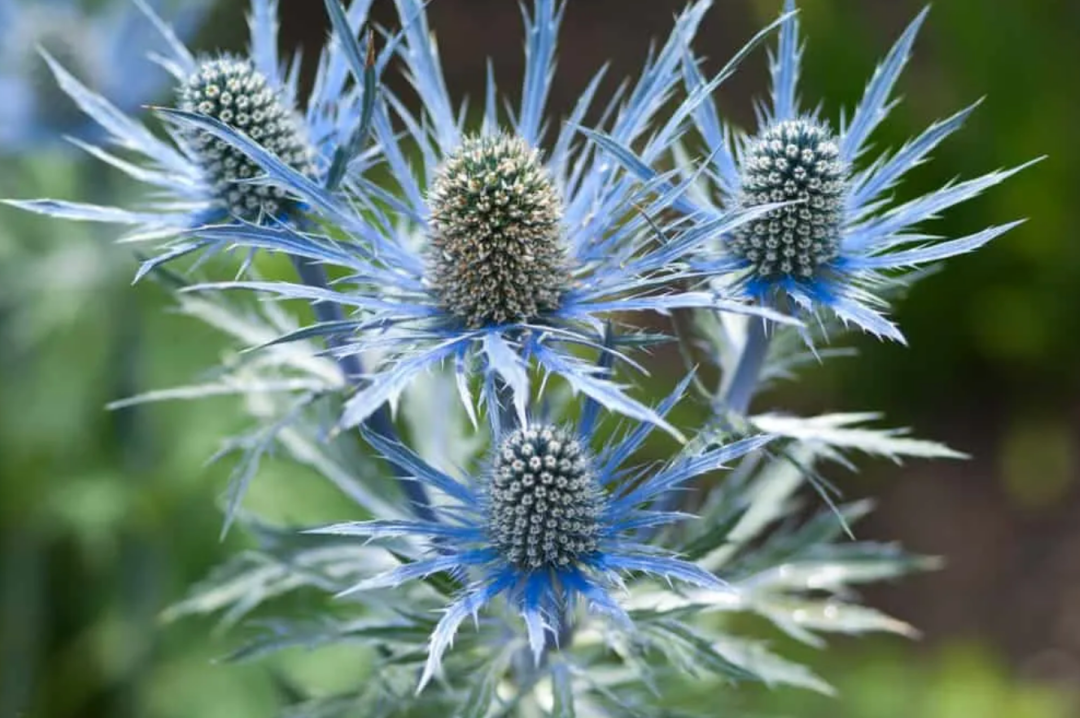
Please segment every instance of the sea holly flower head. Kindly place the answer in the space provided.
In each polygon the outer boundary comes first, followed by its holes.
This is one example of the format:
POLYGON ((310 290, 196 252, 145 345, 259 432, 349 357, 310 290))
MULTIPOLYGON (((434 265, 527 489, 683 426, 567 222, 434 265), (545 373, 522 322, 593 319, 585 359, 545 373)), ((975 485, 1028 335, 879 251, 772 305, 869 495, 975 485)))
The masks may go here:
MULTIPOLYGON (((948 185, 917 199, 895 205, 890 194, 907 172, 924 163, 940 142, 961 127, 975 105, 931 126, 896 151, 866 162, 871 136, 897 102, 892 94, 928 11, 920 12, 877 68, 854 112, 834 126, 800 105, 797 86, 803 49, 795 0, 785 0, 777 50, 769 55, 772 90, 769 102, 759 109, 759 127, 747 137, 722 122, 714 105, 707 98, 708 83, 689 53, 683 69, 688 96, 679 111, 687 114, 704 144, 704 167, 682 167, 687 191, 672 206, 706 224, 717 214, 779 202, 784 204, 734 231, 715 232, 713 245, 696 266, 736 294, 765 306, 790 307, 812 316, 829 311, 843 322, 883 338, 905 341, 900 329, 882 314, 887 307, 883 290, 904 280, 906 270, 975 250, 1014 227, 1018 222, 992 227, 963 238, 943 242, 919 228, 945 210, 1005 180, 1027 165, 948 185)), ((650 167, 653 157, 635 155, 629 146, 609 136, 598 136, 598 142, 641 179, 664 187, 666 178, 650 167)))
MULTIPOLYGON (((204 59, 181 85, 178 92, 180 109, 212 118, 243 133, 296 170, 314 175, 313 151, 303 132, 299 119, 294 116, 281 94, 250 60, 227 57, 204 59)), ((292 202, 286 199, 284 189, 263 184, 254 184, 249 181, 261 173, 258 165, 237 149, 201 130, 185 130, 180 133, 202 167, 206 181, 214 187, 217 200, 226 205, 230 216, 252 222, 287 214, 292 202)))
POLYGON ((603 498, 593 472, 592 459, 569 431, 552 425, 515 431, 504 440, 495 453, 486 493, 488 532, 493 544, 504 560, 522 569, 535 570, 564 567, 596 552, 598 548, 599 522, 603 498))
POLYGON ((433 232, 429 259, 432 281, 445 307, 472 327, 537 318, 543 311, 557 308, 562 291, 569 281, 564 248, 561 242, 561 201, 552 178, 540 161, 538 153, 519 138, 506 136, 467 138, 457 152, 447 159, 436 176, 428 201, 431 211, 433 232))
POLYGON ((846 168, 839 160, 839 147, 826 127, 805 119, 796 119, 775 124, 748 144, 743 157, 742 206, 757 206, 773 203, 787 203, 734 232, 729 241, 729 251, 750 263, 752 273, 762 280, 786 277, 812 278, 820 267, 835 259, 839 252, 846 168))
MULTIPOLYGON (((619 629, 631 630, 632 620, 616 598, 625 573, 640 573, 705 589, 723 590, 725 584, 712 574, 659 548, 638 543, 640 530, 671 524, 686 518, 686 514, 657 508, 656 499, 702 474, 725 467, 727 463, 763 447, 772 437, 755 435, 724 446, 715 445, 695 455, 682 454, 656 470, 624 466, 653 428, 641 423, 597 450, 592 449, 592 419, 587 419, 576 428, 536 421, 496 436, 491 458, 477 475, 461 481, 437 469, 403 445, 370 432, 367 439, 379 451, 433 491, 446 495, 430 521, 376 520, 335 524, 312 532, 381 540, 411 538, 427 542, 426 554, 347 589, 345 594, 395 587, 439 573, 446 573, 460 581, 463 591, 448 605, 430 640, 428 661, 421 680, 421 687, 434 676, 461 623, 501 596, 523 621, 529 647, 538 663, 547 645, 553 645, 579 600, 619 629)), ((659 407, 668 412, 685 388, 685 383, 659 407)))
MULTIPOLYGON (((962 125, 974 106, 934 125, 895 153, 882 155, 867 166, 859 167, 873 132, 893 108, 892 90, 909 58, 916 35, 926 16, 925 9, 910 25, 876 71, 850 120, 842 118, 835 137, 816 114, 801 110, 797 89, 802 51, 797 14, 791 14, 782 24, 778 48, 771 58, 772 96, 757 132, 733 154, 729 143, 713 144, 718 135, 707 108, 695 114, 713 152, 723 156, 713 160, 722 171, 718 187, 721 200, 744 206, 761 203, 764 194, 799 202, 763 217, 750 231, 722 238, 716 270, 740 273, 738 283, 744 294, 766 304, 791 303, 807 311, 830 310, 843 321, 881 337, 904 341, 901 331, 879 311, 887 306, 877 291, 897 279, 897 273, 919 265, 974 251, 1019 223, 993 227, 961 239, 939 242, 916 229, 922 223, 1014 174, 1018 168, 947 186, 918 199, 892 207, 888 194, 908 171, 924 162, 937 144, 962 125)), ((687 77, 691 85, 699 84, 693 64, 688 62, 687 77)), ((795 12, 795 0, 786 0, 785 11, 795 12)))
MULTIPOLYGON (((190 124, 171 126, 166 136, 159 136, 106 94, 102 94, 73 68, 64 67, 64 58, 45 55, 58 87, 93 121, 105 131, 109 142, 98 145, 78 142, 84 150, 148 187, 154 199, 136 210, 50 199, 7 202, 17 207, 55 217, 129 226, 125 241, 166 240, 162 253, 145 263, 139 276, 167 261, 202 250, 222 251, 226 245, 190 235, 193 229, 218 223, 292 220, 299 205, 279 187, 266 183, 263 170, 243 151, 190 124)), ((174 110, 238 132, 262 152, 300 173, 309 182, 322 180, 330 170, 335 153, 350 141, 364 104, 364 85, 349 82, 349 54, 342 43, 329 43, 321 54, 313 90, 304 113, 297 110, 299 66, 282 63, 278 53, 278 0, 252 0, 249 15, 251 38, 248 56, 196 57, 179 39, 175 31, 143 0, 134 0, 154 29, 159 46, 139 63, 129 63, 153 70, 156 62, 174 78, 174 110)), ((343 20, 358 33, 369 3, 357 2, 343 20)), ((354 168, 359 170, 366 157, 361 154, 354 168)))

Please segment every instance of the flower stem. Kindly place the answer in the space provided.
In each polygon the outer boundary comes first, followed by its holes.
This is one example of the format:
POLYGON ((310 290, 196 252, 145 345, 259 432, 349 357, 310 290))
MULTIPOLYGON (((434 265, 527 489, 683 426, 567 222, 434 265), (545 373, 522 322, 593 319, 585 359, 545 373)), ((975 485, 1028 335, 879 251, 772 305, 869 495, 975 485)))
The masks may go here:
POLYGON ((751 317, 748 329, 746 341, 731 379, 720 392, 715 407, 721 412, 744 416, 758 388, 761 371, 767 356, 772 333, 771 321, 751 317))
MULTIPOLYGON (((728 381, 727 376, 713 401, 713 413, 721 428, 726 431, 744 424, 741 420, 746 414, 757 390, 774 329, 768 320, 750 317, 746 339, 734 371, 728 381)), ((687 509, 693 493, 685 492, 680 500, 675 492, 668 492, 658 501, 658 510, 667 511, 681 502, 687 509)))
MULTIPOLYGON (((390 461, 391 468, 395 475, 413 510, 419 518, 426 520, 434 520, 434 515, 430 507, 430 500, 424 486, 418 482, 404 478, 405 472, 390 461)), ((293 263, 302 282, 306 285, 325 289, 330 284, 324 267, 319 263, 293 256, 293 263)), ((383 404, 364 425, 381 436, 391 439, 396 438, 396 432, 387 406, 383 404)), ((360 354, 351 353, 338 356, 337 361, 348 382, 355 383, 360 382, 365 372, 360 354)), ((319 322, 339 322, 345 318, 340 305, 329 302, 315 303, 313 309, 319 322)), ((342 339, 332 336, 327 340, 330 347, 335 348, 343 343, 342 339)))

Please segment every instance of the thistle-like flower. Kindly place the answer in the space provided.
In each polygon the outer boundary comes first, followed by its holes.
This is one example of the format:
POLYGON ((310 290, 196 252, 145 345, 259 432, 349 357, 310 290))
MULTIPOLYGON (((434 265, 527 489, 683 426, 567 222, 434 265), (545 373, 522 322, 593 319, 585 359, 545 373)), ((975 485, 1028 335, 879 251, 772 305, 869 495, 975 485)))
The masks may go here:
MULTIPOLYGON (((485 397, 493 402, 496 379, 511 388, 520 417, 531 394, 525 357, 535 359, 543 372, 564 377, 573 388, 636 420, 663 422, 653 411, 630 396, 606 374, 620 347, 604 327, 610 313, 698 307, 760 313, 785 322, 777 312, 727 300, 714 290, 699 291, 703 279, 690 265, 690 259, 716 231, 734 231, 768 209, 758 208, 719 216, 708 226, 660 237, 650 218, 666 209, 671 194, 634 206, 640 189, 578 137, 579 125, 593 103, 601 76, 595 78, 549 148, 545 148, 544 114, 556 56, 556 37, 565 6, 555 0, 537 0, 526 20, 526 72, 520 108, 505 119, 498 114, 493 80, 480 127, 464 128, 447 92, 421 1, 397 0, 404 33, 401 52, 423 109, 416 117, 395 98, 375 109, 372 128, 398 193, 358 177, 351 206, 308 186, 297 172, 289 187, 350 242, 292 228, 211 228, 200 237, 255 248, 270 248, 343 269, 345 277, 331 292, 282 283, 232 283, 228 285, 346 307, 358 314, 350 322, 331 321, 305 330, 335 335, 341 351, 381 353, 383 364, 346 404, 342 425, 358 425, 397 396, 417 375, 445 362, 454 362, 463 394, 469 391, 467 374, 477 363, 486 374, 485 397), (606 354, 600 367, 570 351, 584 347, 606 354)), ((643 141, 649 148, 662 148, 681 117, 648 134, 679 76, 680 59, 710 2, 700 0, 678 17, 674 32, 609 119, 608 132, 628 143, 643 141)))
MULTIPOLYGON (((590 448, 592 428, 590 420, 576 429, 534 422, 496 438, 492 456, 481 474, 461 482, 430 465, 405 446, 370 433, 367 438, 375 448, 433 490, 449 498, 432 521, 380 520, 344 523, 314 530, 318 533, 378 539, 414 538, 429 542, 429 555, 363 581, 344 593, 395 587, 439 573, 448 573, 466 586, 444 613, 431 638, 421 687, 434 675, 460 624, 501 595, 522 618, 531 650, 538 662, 550 636, 552 645, 560 632, 562 616, 571 614, 578 600, 622 628, 629 628, 631 619, 612 594, 621 584, 620 573, 637 572, 710 589, 723 589, 723 583, 709 572, 654 547, 637 544, 636 531, 682 521, 686 514, 647 508, 658 496, 765 445, 772 437, 758 436, 711 448, 695 456, 684 454, 656 471, 635 470, 622 466, 649 435, 652 427, 643 423, 595 452, 590 448)), ((680 394, 682 387, 661 405, 661 412, 669 410, 680 394)))
MULTIPOLYGON (((205 59, 182 83, 178 92, 180 109, 212 118, 243 133, 284 162, 301 172, 312 174, 313 153, 298 120, 289 109, 280 93, 275 91, 267 77, 257 70, 251 61, 229 57, 205 59)), ((237 149, 201 130, 183 130, 184 139, 202 168, 205 179, 213 188, 218 201, 225 204, 230 216, 252 222, 289 213, 284 191, 279 187, 252 184, 250 180, 260 174, 259 166, 237 149)))
MULTIPOLYGON (((879 289, 901 280, 904 270, 978 249, 1019 223, 993 227, 963 238, 942 242, 917 230, 923 222, 1005 180, 1027 165, 950 185, 927 195, 890 208, 889 194, 906 172, 926 161, 931 151, 965 122, 975 105, 935 124, 894 153, 883 155, 868 164, 861 163, 871 135, 893 107, 892 91, 904 67, 926 10, 913 21, 876 71, 850 121, 842 119, 836 132, 814 112, 802 111, 796 92, 802 50, 794 0, 786 0, 778 48, 770 63, 772 86, 771 103, 760 112, 760 127, 747 139, 722 123, 715 108, 705 99, 707 85, 692 58, 685 63, 684 72, 689 98, 680 111, 693 115, 695 125, 707 146, 708 166, 705 172, 687 170, 687 182, 696 181, 699 175, 713 179, 706 191, 678 198, 674 205, 683 212, 709 220, 718 213, 779 202, 784 204, 738 230, 715 233, 716 242, 697 267, 718 277, 721 284, 764 306, 791 306, 812 314, 824 309, 874 335, 904 342, 902 332, 880 312, 887 306, 879 289)), ((623 144, 605 136, 596 139, 644 181, 659 182, 661 178, 623 144)))
MULTIPOLYGON (((145 20, 132 12, 128 0, 111 2, 91 13, 73 0, 7 0, 0 3, 0 93, 4 101, 0 105, 0 152, 14 152, 45 144, 57 144, 65 134, 85 140, 100 132, 58 88, 39 52, 45 51, 83 78, 86 85, 111 97, 117 107, 127 112, 157 97, 166 86, 168 77, 164 71, 141 62, 152 49, 146 40, 148 34, 145 20)), ((202 0, 186 1, 176 18, 175 29, 180 37, 191 34, 205 14, 210 4, 202 0)), ((162 6, 162 0, 144 0, 152 6, 162 6)))
POLYGON ((489 323, 500 324, 517 319, 530 319, 557 308, 559 299, 570 281, 561 239, 561 201, 553 181, 539 159, 538 153, 517 137, 480 137, 465 139, 457 152, 449 158, 437 176, 429 196, 432 231, 430 258, 432 281, 445 307, 475 329, 489 323))
POLYGON ((733 233, 729 241, 729 251, 749 263, 754 274, 761 278, 792 276, 812 278, 818 268, 835 259, 838 253, 843 207, 844 167, 839 161, 839 148, 826 129, 810 121, 800 119, 776 124, 746 146, 743 162, 742 203, 746 206, 759 206, 771 203, 790 203, 769 213, 733 233))
MULTIPOLYGON (((154 190, 154 203, 136 210, 55 200, 9 201, 14 206, 54 217, 130 225, 125 241, 177 238, 166 244, 163 253, 144 264, 139 276, 161 263, 203 249, 218 250, 224 247, 204 238, 193 238, 188 231, 205 225, 243 220, 249 222, 290 219, 297 206, 280 188, 259 181, 263 171, 241 151, 202 130, 184 124, 162 139, 61 65, 60 58, 45 57, 60 87, 84 112, 107 132, 109 141, 130 158, 103 147, 79 143, 82 148, 154 190)), ((307 178, 318 180, 328 171, 333 153, 349 141, 361 112, 364 88, 359 84, 347 87, 349 59, 341 43, 329 43, 320 58, 315 84, 306 112, 301 116, 296 109, 298 74, 281 63, 277 49, 277 0, 252 0, 249 18, 251 35, 250 58, 228 56, 196 58, 178 39, 174 31, 142 0, 135 0, 157 30, 163 47, 157 60, 174 76, 177 110, 198 115, 238 133, 307 178)), ((367 3, 355 3, 347 21, 357 30, 366 20, 367 3)))

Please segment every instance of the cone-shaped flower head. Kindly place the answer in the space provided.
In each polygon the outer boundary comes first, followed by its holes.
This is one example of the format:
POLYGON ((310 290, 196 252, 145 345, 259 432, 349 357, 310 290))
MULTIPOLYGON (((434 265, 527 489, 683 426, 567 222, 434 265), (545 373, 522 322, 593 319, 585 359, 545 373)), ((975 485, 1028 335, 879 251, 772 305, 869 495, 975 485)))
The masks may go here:
MULTIPOLYGON (((432 636, 428 662, 421 683, 426 683, 435 673, 461 622, 501 595, 522 619, 531 649, 538 661, 547 642, 545 633, 559 634, 561 616, 580 600, 594 612, 613 620, 616 627, 629 628, 630 618, 615 597, 630 572, 710 588, 722 587, 720 580, 690 561, 682 560, 658 546, 642 546, 639 530, 680 521, 687 515, 660 509, 657 498, 764 446, 772 437, 756 435, 725 446, 714 445, 694 456, 683 452, 669 463, 644 470, 624 465, 650 435, 651 424, 635 424, 606 444, 591 442, 598 406, 591 402, 582 413, 583 424, 573 427, 533 422, 495 438, 490 458, 477 475, 459 480, 440 471, 402 444, 365 430, 364 434, 375 449, 445 500, 436 501, 431 520, 381 520, 341 523, 314 532, 377 539, 415 538, 431 544, 413 556, 414 560, 355 585, 345 593, 394 587, 443 571, 461 582, 462 591, 445 611, 432 636)), ((686 381, 656 409, 661 415, 669 412, 684 393, 686 381)))
POLYGON ((545 426, 518 430, 507 437, 496 454, 488 489, 488 522, 493 544, 506 561, 522 569, 558 568, 569 565, 597 550, 602 497, 594 474, 593 459, 567 430, 545 426))
POLYGON ((736 231, 730 242, 730 251, 750 263, 755 273, 763 279, 781 276, 812 277, 817 269, 835 258, 839 252, 843 213, 845 167, 839 160, 839 146, 826 128, 805 118, 775 123, 749 142, 743 158, 742 171, 742 205, 750 207, 772 203, 794 203, 775 210, 736 231))
MULTIPOLYGON (((204 60, 179 88, 179 105, 182 110, 208 116, 249 137, 291 167, 306 174, 312 174, 312 150, 305 138, 299 121, 267 79, 249 60, 229 57, 204 60)), ((209 182, 232 216, 252 222, 264 217, 276 217, 293 209, 282 188, 253 183, 248 180, 263 174, 259 166, 238 149, 202 130, 189 128, 184 134, 199 160, 209 182)))
POLYGON ((541 312, 554 310, 568 281, 565 253, 560 233, 561 203, 552 178, 540 160, 538 152, 515 136, 483 136, 465 139, 458 150, 448 158, 438 172, 429 196, 433 235, 430 262, 433 283, 445 307, 472 327, 536 318, 541 312))

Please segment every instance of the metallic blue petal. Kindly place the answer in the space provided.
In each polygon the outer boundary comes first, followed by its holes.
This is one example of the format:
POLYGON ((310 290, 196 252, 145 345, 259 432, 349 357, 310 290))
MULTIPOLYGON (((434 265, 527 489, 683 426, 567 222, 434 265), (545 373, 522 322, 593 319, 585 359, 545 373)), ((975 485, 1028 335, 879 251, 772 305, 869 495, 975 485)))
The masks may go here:
POLYGON ((328 535, 368 537, 374 539, 408 537, 441 538, 468 541, 474 541, 483 536, 480 528, 468 526, 458 526, 430 521, 390 520, 373 520, 340 523, 305 531, 305 533, 328 535))
POLYGON ((432 34, 429 27, 423 3, 419 0, 395 0, 402 23, 406 41, 402 53, 409 71, 410 80, 431 117, 434 125, 433 129, 440 148, 445 155, 452 152, 460 143, 460 131, 446 86, 432 34))
POLYGON ((159 163, 164 167, 183 176, 190 174, 192 170, 191 163, 179 152, 156 137, 142 125, 129 117, 107 100, 87 88, 52 58, 45 53, 45 59, 61 87, 87 115, 108 131, 116 143, 123 147, 143 154, 159 163))
POLYGON ((943 210, 978 196, 982 192, 1042 160, 1040 158, 1010 169, 992 172, 975 179, 948 186, 937 191, 899 206, 880 216, 853 229, 851 234, 843 239, 842 252, 847 253, 873 250, 875 246, 886 240, 892 235, 912 226, 933 218, 943 210))
POLYGON ((488 369, 502 379, 511 390, 519 424, 524 425, 527 421, 527 409, 530 399, 530 384, 527 365, 518 352, 514 351, 503 337, 501 329, 490 329, 484 333, 482 346, 488 369))
MULTIPOLYGON (((718 183, 722 192, 729 198, 735 198, 738 194, 741 183, 739 171, 734 154, 731 149, 730 132, 720 119, 715 103, 710 101, 702 101, 694 110, 694 120, 696 128, 701 134, 706 146, 711 150, 710 160, 717 170, 718 183)), ((705 84, 705 78, 700 72, 696 59, 687 54, 683 62, 684 82, 689 93, 705 84)))
POLYGON ((552 590, 550 577, 548 571, 536 571, 530 575, 526 581, 521 604, 521 613, 526 625, 528 639, 536 664, 539 665, 545 646, 545 631, 549 629, 544 617, 544 596, 552 590))
MULTIPOLYGON (((133 0, 142 13, 148 18, 167 45, 173 56, 169 59, 175 68, 171 71, 176 75, 188 76, 196 71, 196 62, 193 55, 179 38, 171 25, 166 23, 150 5, 144 0, 133 0)), ((203 3, 204 9, 208 5, 203 3)))
MULTIPOLYGON (((465 566, 481 565, 492 560, 494 554, 489 551, 471 551, 459 553, 443 553, 432 558, 408 563, 365 580, 338 593, 338 597, 384 588, 394 588, 410 581, 422 579, 438 573, 453 572, 465 566)), ((322 533, 320 530, 313 533, 322 533)))
MULTIPOLYGON (((606 482, 612 477, 616 476, 618 468, 628 460, 641 446, 656 427, 650 423, 639 423, 625 435, 621 437, 606 448, 602 455, 604 462, 600 470, 601 480, 606 482)), ((691 373, 682 379, 673 391, 658 404, 656 411, 662 416, 666 416, 683 397, 694 375, 691 373)))
POLYGON ((634 507, 650 500, 694 478, 706 473, 725 468, 725 464, 763 447, 777 437, 769 435, 762 435, 739 440, 730 444, 710 449, 700 454, 679 460, 656 473, 647 480, 628 491, 619 491, 609 505, 608 512, 613 517, 618 516, 634 507))
MULTIPOLYGON (((638 157, 634 152, 614 138, 604 133, 594 131, 587 128, 580 128, 581 132, 613 156, 622 166, 643 181, 654 184, 659 178, 658 173, 651 168, 646 160, 638 157)), ((699 209, 679 193, 671 197, 670 206, 677 211, 689 214, 695 214, 699 209)), ((656 191, 664 191, 672 186, 667 183, 653 186, 656 191)))
POLYGON ((134 212, 115 207, 48 199, 38 199, 36 200, 0 200, 5 204, 38 214, 71 220, 134 225, 150 224, 155 225, 165 224, 179 228, 187 228, 188 222, 184 220, 169 223, 170 215, 158 213, 134 212))
POLYGON ((536 0, 532 17, 525 15, 526 50, 525 57, 525 72, 520 109, 516 125, 517 134, 533 147, 541 147, 544 114, 555 66, 555 54, 556 38, 566 6, 565 0, 557 5, 556 0, 536 0))
POLYGON ((634 510, 616 517, 609 530, 612 535, 644 528, 651 528, 668 525, 676 522, 692 520, 698 517, 694 514, 672 511, 656 511, 634 510))
POLYGON ((171 121, 203 131, 239 149, 260 166, 274 182, 327 215, 329 219, 349 227, 354 223, 348 212, 334 196, 327 192, 316 182, 287 164, 257 142, 212 117, 168 108, 157 108, 158 113, 171 121))
POLYGON ((692 563, 671 557, 659 556, 626 555, 607 553, 596 557, 593 563, 598 569, 606 571, 638 571, 672 580, 676 580, 709 589, 722 589, 727 584, 709 572, 692 563))
POLYGON ((423 349, 416 355, 399 361, 387 370, 368 377, 368 386, 360 390, 345 403, 343 414, 339 423, 342 429, 355 427, 365 421, 383 406, 386 402, 395 400, 420 372, 427 371, 466 347, 476 338, 472 335, 467 334, 446 341, 433 347, 423 349))
POLYGON ((683 435, 654 410, 631 398, 615 383, 598 375, 597 366, 586 363, 569 355, 561 355, 539 343, 533 346, 535 355, 540 365, 550 372, 561 376, 574 390, 592 398, 609 410, 637 420, 652 423, 670 434, 682 443, 686 440, 683 435))
POLYGON ((652 62, 647 64, 610 133, 620 143, 629 144, 648 128, 655 113, 661 109, 676 84, 679 74, 679 65, 686 48, 692 40, 707 10, 712 4, 712 0, 697 0, 685 9, 679 16, 668 40, 652 62))
POLYGON ((239 281, 200 283, 185 288, 184 292, 198 292, 212 290, 229 290, 236 289, 276 295, 284 299, 303 299, 315 304, 326 303, 358 308, 370 311, 383 312, 414 317, 430 316, 435 310, 429 307, 418 307, 378 298, 368 294, 340 292, 311 285, 280 281, 275 282, 239 281))
POLYGON ((880 338, 887 338, 906 345, 906 340, 896 325, 888 320, 881 314, 863 303, 847 296, 837 296, 827 303, 827 307, 845 324, 852 323, 863 330, 880 338))
POLYGON ((627 629, 632 628, 633 623, 626 611, 615 601, 607 590, 596 583, 577 568, 569 568, 558 571, 559 579, 567 589, 578 594, 586 600, 590 610, 603 614, 614 620, 621 626, 627 629))
POLYGON ((279 79, 281 66, 278 50, 279 23, 278 18, 278 0, 252 0, 249 13, 250 41, 251 55, 256 68, 265 76, 275 80, 279 79))

